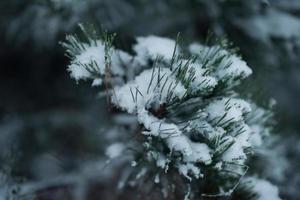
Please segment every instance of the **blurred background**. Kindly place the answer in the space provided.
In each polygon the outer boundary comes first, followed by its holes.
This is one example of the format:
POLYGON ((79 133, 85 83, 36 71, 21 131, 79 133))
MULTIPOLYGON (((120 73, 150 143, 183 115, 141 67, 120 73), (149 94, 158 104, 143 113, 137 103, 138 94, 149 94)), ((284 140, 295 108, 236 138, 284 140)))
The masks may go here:
MULTIPOLYGON (((21 0, 1 0, 0 5, 0 57, 1 61, 0 74, 0 192, 4 193, 6 187, 15 186, 9 192, 17 197, 19 185, 25 185, 28 191, 38 192, 38 199, 74 199, 86 195, 91 199, 104 199, 111 192, 107 189, 115 183, 105 181, 105 177, 114 176, 97 168, 98 163, 105 160, 104 151, 107 140, 112 140, 113 136, 105 133, 112 127, 105 99, 97 98, 98 88, 91 88, 89 83, 78 83, 70 78, 66 69, 68 61, 59 42, 64 40, 66 34, 75 33, 78 29, 77 23, 89 23, 117 33, 116 46, 129 50, 136 36, 153 34, 175 38, 179 31, 183 42, 204 41, 209 31, 220 37, 225 37, 240 49, 240 53, 254 72, 244 89, 254 92, 258 99, 274 98, 277 102, 275 113, 276 124, 274 134, 281 138, 274 147, 280 157, 273 156, 283 164, 275 176, 270 171, 270 177, 280 188, 282 195, 285 199, 296 199, 300 197, 300 164, 300 7, 300 0, 294 0, 163 0, 21 0), (76 195, 71 193, 69 187, 77 187, 76 195), (36 189, 35 185, 44 184, 46 189, 36 189), (101 178, 95 182, 95 173, 101 178), (59 177, 64 177, 62 182, 59 177)), ((270 169, 277 169, 278 161, 270 164, 270 169)), ((32 198, 26 195, 21 198, 32 198)))

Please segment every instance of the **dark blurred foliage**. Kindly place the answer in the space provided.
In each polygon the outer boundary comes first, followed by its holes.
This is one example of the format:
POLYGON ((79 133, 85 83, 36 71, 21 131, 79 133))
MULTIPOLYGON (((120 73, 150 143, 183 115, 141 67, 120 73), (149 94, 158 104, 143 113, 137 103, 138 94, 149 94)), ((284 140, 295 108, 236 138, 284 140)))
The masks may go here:
MULTIPOLYGON (((86 160, 100 160, 105 140, 100 130, 109 126, 111 120, 105 106, 106 101, 97 99, 97 89, 91 88, 88 83, 77 85, 75 81, 70 79, 66 68, 68 61, 58 41, 64 40, 65 34, 76 32, 78 22, 90 23, 117 33, 117 46, 127 49, 134 41, 134 36, 154 34, 176 38, 177 32, 181 32, 181 42, 204 41, 209 31, 214 33, 217 37, 226 37, 238 47, 242 56, 254 70, 254 74, 245 87, 256 92, 260 100, 274 97, 277 101, 277 133, 289 138, 281 141, 287 145, 299 140, 300 122, 300 70, 299 66, 300 28, 300 2, 296 0, 192 0, 188 1, 174 0, 161 1, 157 0, 148 1, 142 0, 25 0, 5 0, 0 2, 0 57, 1 61, 0 76, 0 158, 2 171, 10 175, 15 183, 20 179, 33 180, 42 180, 79 169, 86 160)), ((280 150, 293 163, 297 163, 300 151, 295 147, 293 151, 285 147, 280 150)), ((292 168, 287 173, 294 180, 293 186, 299 185, 300 176, 292 176, 297 172, 292 168)), ((285 188, 284 195, 289 199, 300 193, 295 190, 285 188)))

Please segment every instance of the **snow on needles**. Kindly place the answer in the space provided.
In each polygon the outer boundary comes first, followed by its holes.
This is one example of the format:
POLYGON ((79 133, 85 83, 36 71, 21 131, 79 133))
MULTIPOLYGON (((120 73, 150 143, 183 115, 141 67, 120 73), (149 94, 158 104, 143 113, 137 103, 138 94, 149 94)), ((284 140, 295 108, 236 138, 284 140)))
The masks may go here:
MULTIPOLYGON (((105 73, 105 46, 102 41, 98 40, 95 44, 86 44, 88 43, 81 44, 83 48, 80 53, 75 56, 71 63, 68 67, 68 71, 70 71, 70 76, 76 80, 76 81, 81 80, 89 79, 90 78, 94 79, 92 86, 97 86, 102 84, 102 77, 105 73)), ((128 63, 131 59, 130 55, 120 50, 113 49, 111 57, 111 61, 110 70, 113 75, 120 75, 118 76, 124 75, 124 70, 122 67, 122 63, 128 63)))
POLYGON ((138 120, 148 130, 142 134, 160 137, 160 138, 165 140, 170 150, 178 151, 182 154, 186 162, 204 162, 209 163, 211 159, 209 149, 206 144, 195 144, 186 136, 182 132, 176 124, 168 123, 161 119, 158 118, 148 111, 151 108, 158 108, 168 102, 176 98, 180 99, 185 95, 186 90, 181 83, 176 80, 176 78, 168 68, 155 68, 151 70, 146 70, 136 77, 136 79, 119 88, 115 88, 115 95, 113 98, 113 103, 130 113, 136 112, 138 120), (161 73, 161 78, 157 75, 161 73))
POLYGON ((168 101, 170 101, 174 98, 182 98, 186 91, 186 90, 181 83, 177 81, 171 70, 167 68, 161 68, 157 68, 149 69, 144 71, 139 75, 132 81, 120 88, 115 88, 116 95, 113 99, 116 104, 120 107, 127 110, 129 113, 133 113, 133 111, 138 110, 145 108, 150 108, 154 103, 156 107, 168 101))
POLYGON ((251 189, 258 194, 258 200, 281 200, 281 198, 279 196, 279 191, 277 187, 273 185, 269 182, 265 180, 252 177, 248 177, 250 178, 246 178, 246 181, 249 181, 253 188, 251 189))
MULTIPOLYGON (((137 43, 133 48, 136 53, 137 53, 138 57, 145 58, 149 57, 153 59, 155 59, 157 56, 162 57, 169 60, 172 58, 174 50, 176 43, 174 40, 168 38, 164 38, 155 36, 150 36, 146 37, 138 37, 137 39, 137 43)), ((178 50, 177 48, 177 52, 178 54, 178 50)))
MULTIPOLYGON (((166 171, 171 167, 177 168, 178 172, 189 180, 203 178, 207 167, 202 167, 203 165, 215 167, 218 162, 218 171, 222 170, 223 163, 234 163, 238 166, 243 166, 247 157, 246 149, 262 143, 261 134, 266 134, 264 122, 258 123, 256 117, 251 115, 253 106, 260 117, 264 117, 265 111, 259 109, 251 103, 239 98, 239 94, 232 90, 233 86, 238 85, 240 81, 249 76, 253 72, 240 57, 220 46, 207 47, 196 43, 189 45, 189 57, 184 56, 183 48, 177 47, 175 40, 153 36, 147 37, 137 37, 137 43, 132 47, 136 54, 132 56, 120 50, 112 48, 111 61, 111 74, 124 79, 122 84, 112 88, 112 102, 115 106, 128 113, 135 116, 138 122, 142 127, 141 133, 145 137, 144 145, 147 152, 146 161, 154 160, 157 167, 166 171), (182 117, 177 112, 180 106, 190 110, 182 117), (126 69, 131 69, 132 72, 139 71, 132 77, 126 77, 126 69), (146 148, 154 144, 148 142, 149 138, 159 143, 159 147, 146 148)), ((93 85, 101 85, 103 76, 105 72, 105 46, 100 40, 95 43, 87 44, 81 44, 81 51, 74 55, 68 69, 74 79, 94 79, 93 85)), ((125 146, 119 142, 108 147, 106 153, 108 157, 114 158, 121 154, 125 146)), ((263 182, 258 182, 266 186, 268 190, 276 192, 274 188, 263 182)))
POLYGON ((241 164, 247 157, 245 153, 244 154, 244 149, 250 147, 251 145, 249 141, 251 136, 252 132, 251 128, 244 122, 244 116, 251 112, 251 108, 250 104, 245 101, 241 99, 231 98, 224 98, 212 102, 206 107, 206 111, 208 114, 208 118, 217 122, 215 125, 225 129, 227 126, 233 127, 226 133, 232 133, 225 138, 230 141, 234 143, 226 150, 222 156, 222 160, 230 162, 235 161, 239 161, 241 164))
POLYGON ((199 55, 199 59, 200 61, 205 63, 206 62, 208 67, 216 69, 214 73, 215 76, 220 80, 228 80, 233 81, 237 78, 239 77, 241 78, 245 78, 252 74, 252 70, 248 67, 246 62, 242 60, 237 55, 233 54, 219 46, 214 46, 210 47, 201 45, 202 44, 194 43, 189 46, 189 51, 194 54, 199 55), (219 60, 219 63, 214 61, 219 60))

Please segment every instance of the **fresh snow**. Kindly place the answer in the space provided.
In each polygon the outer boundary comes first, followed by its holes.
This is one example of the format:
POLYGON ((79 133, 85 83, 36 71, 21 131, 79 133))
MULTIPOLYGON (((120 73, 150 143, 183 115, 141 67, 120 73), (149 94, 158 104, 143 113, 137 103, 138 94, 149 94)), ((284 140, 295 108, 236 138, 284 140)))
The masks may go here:
POLYGON ((210 91, 217 85, 217 80, 215 77, 207 75, 205 75, 206 69, 203 69, 203 68, 202 64, 198 63, 190 63, 189 60, 184 59, 180 59, 177 63, 177 66, 174 67, 177 68, 184 66, 187 66, 187 72, 185 76, 185 79, 188 79, 190 75, 191 76, 194 78, 191 80, 191 84, 190 89, 191 89, 191 93, 195 93, 195 92, 207 90, 210 91))
POLYGON ((197 179, 203 176, 203 174, 201 174, 201 172, 198 166, 197 168, 194 164, 188 163, 186 164, 180 164, 178 167, 179 173, 181 174, 191 181, 192 179, 192 177, 188 174, 192 174, 196 179, 197 177, 197 179))
POLYGON ((217 100, 211 103, 206 107, 206 111, 209 115, 209 119, 214 120, 219 120, 219 124, 222 124, 227 125, 226 121, 227 122, 232 122, 230 121, 236 122, 242 120, 243 120, 243 115, 251 111, 251 108, 249 104, 245 101, 241 99, 228 98, 224 98, 220 100, 217 100))
MULTIPOLYGON (((100 76, 105 74, 105 47, 102 41, 98 40, 95 45, 83 44, 84 50, 72 60, 70 65, 68 66, 68 70, 70 73, 71 77, 77 81, 82 79, 83 80, 90 78, 95 78, 91 86, 97 86, 102 84, 102 79, 100 78, 92 77, 92 75, 84 66, 92 65, 96 67, 97 72, 100 76)), ((110 72, 114 75, 124 75, 124 70, 122 67, 123 63, 127 64, 131 61, 132 57, 124 51, 112 49, 110 72)))
POLYGON ((200 162, 204 163, 209 164, 212 162, 211 154, 211 150, 206 144, 202 143, 198 143, 190 141, 190 145, 192 149, 192 154, 185 157, 185 161, 188 162, 200 162))
POLYGON ((132 113, 137 110, 145 108, 150 108, 154 104, 157 106, 161 105, 167 102, 167 98, 172 98, 176 97, 178 98, 182 98, 186 91, 186 90, 181 83, 177 81, 175 77, 172 73, 170 69, 166 68, 159 68, 153 69, 145 70, 132 81, 119 88, 115 88, 115 95, 113 98, 114 103, 128 112, 132 113))
POLYGON ((217 76, 221 79, 240 77, 245 78, 252 74, 252 70, 247 66, 246 62, 242 60, 238 57, 234 55, 232 55, 227 59, 225 60, 223 65, 221 66, 219 71, 217 72, 217 76), (229 66, 225 66, 228 64, 229 64, 229 66))
POLYGON ((137 114, 138 121, 145 126, 148 132, 142 132, 147 135, 157 136, 165 140, 171 150, 181 152, 187 162, 200 162, 210 163, 211 159, 208 147, 204 144, 195 144, 190 141, 188 137, 184 135, 179 129, 177 125, 164 122, 164 119, 159 119, 151 114, 146 108, 157 107, 167 102, 167 98, 170 97, 170 93, 168 93, 168 89, 173 85, 172 94, 179 99, 182 98, 186 90, 180 83, 176 83, 175 77, 169 69, 165 68, 161 68, 156 70, 146 70, 136 77, 134 81, 130 82, 123 86, 115 89, 115 95, 113 99, 113 102, 125 110, 130 113, 136 112, 137 114), (157 75, 152 75, 160 73, 162 78, 159 85, 157 75))
MULTIPOLYGON (((167 38, 160 37, 154 36, 150 35, 152 36, 142 37, 138 37, 137 39, 137 43, 133 48, 135 52, 136 52, 138 57, 155 59, 158 57, 162 57, 168 60, 172 58, 174 50, 176 43, 174 40, 167 38)), ((178 54, 178 48, 177 50, 176 54, 177 52, 178 54)))
POLYGON ((217 67, 217 69, 215 73, 213 73, 215 77, 219 80, 225 79, 234 80, 234 78, 238 77, 245 78, 252 74, 252 70, 248 67, 247 63, 240 58, 224 49, 219 46, 214 46, 210 47, 201 45, 202 44, 194 43, 189 46, 189 51, 193 54, 199 55, 199 57, 200 61, 204 62, 206 60, 204 59, 209 59, 208 66, 209 66, 214 64, 214 60, 212 59, 213 55, 214 57, 223 58, 222 62, 217 65, 219 66, 210 66, 213 67, 217 67))
POLYGON ((113 159, 120 156, 124 151, 125 149, 125 145, 121 143, 114 143, 107 147, 105 154, 111 159, 113 159))
POLYGON ((208 114, 210 120, 217 121, 217 126, 226 127, 230 123, 235 123, 232 125, 233 129, 228 133, 231 133, 231 136, 227 136, 228 141, 232 141, 234 143, 223 153, 222 158, 223 161, 233 162, 233 161, 241 163, 247 158, 246 154, 244 153, 244 149, 251 146, 250 138, 253 132, 251 128, 244 122, 244 117, 247 113, 251 112, 251 108, 250 104, 243 100, 234 98, 225 98, 218 100, 214 101, 206 107, 206 111, 208 114))
MULTIPOLYGON (((161 139, 168 148, 168 154, 151 149, 151 142, 144 142, 147 152, 146 159, 154 161, 157 167, 167 172, 170 164, 176 167, 179 173, 190 181, 194 178, 198 179, 203 177, 199 163, 207 165, 214 163, 214 153, 218 153, 226 144, 233 144, 223 152, 214 168, 221 171, 224 163, 232 163, 243 164, 247 157, 245 149, 251 147, 260 146, 262 142, 262 135, 269 131, 264 128, 265 120, 258 123, 257 119, 264 118, 265 111, 254 106, 243 100, 238 98, 236 93, 228 93, 222 97, 213 97, 207 100, 200 95, 210 93, 221 82, 229 86, 234 86, 242 79, 251 75, 252 71, 240 57, 218 46, 209 47, 194 43, 189 46, 189 50, 192 56, 198 55, 194 61, 178 56, 181 50, 178 46, 175 53, 176 59, 172 59, 176 42, 170 39, 154 36, 138 37, 137 43, 132 47, 136 54, 134 57, 120 50, 112 49, 111 62, 111 74, 126 77, 127 83, 116 86, 112 89, 112 103, 121 109, 135 116, 138 122, 145 129, 140 133, 149 138, 156 137, 161 139), (180 125, 173 121, 157 115, 173 102, 182 100, 190 95, 195 95, 200 98, 199 105, 203 102, 201 109, 192 114, 196 119, 186 121, 185 125, 180 125), (216 142, 216 147, 195 140, 190 136, 195 132, 203 136, 210 141, 216 142), (150 68, 147 64, 156 60, 161 57, 162 62, 157 62, 155 67, 150 68), (176 72, 184 68, 188 71, 179 79, 176 72), (172 160, 173 153, 180 153, 180 158, 172 160), (220 58, 222 58, 222 62, 214 62, 220 58), (128 73, 132 73, 132 78, 128 78, 128 73), (249 113, 254 113, 253 117, 249 117, 249 113), (138 70, 138 76, 133 75, 138 70), (190 84, 185 84, 188 79, 190 84), (172 60, 172 69, 170 64, 172 60)), ((105 75, 104 44, 99 41, 94 45, 83 44, 85 50, 75 57, 68 69, 75 80, 93 78, 92 86, 98 86, 104 83, 101 76, 105 75), (94 77, 82 65, 96 65, 100 77, 94 77)), ((260 199, 269 200, 278 200, 278 189, 266 181, 253 178, 254 190, 260 195, 260 199)), ((121 156, 125 149, 125 145, 121 143, 116 143, 109 146, 106 150, 106 155, 111 159, 121 156)), ((147 172, 148 168, 142 168, 136 179, 142 178, 147 172)), ((158 173, 154 178, 155 183, 161 182, 160 177, 158 173)), ((132 167, 138 167, 137 162, 133 160, 132 167)))
POLYGON ((269 182, 265 180, 252 177, 250 177, 245 180, 252 182, 251 183, 251 184, 253 187, 253 191, 257 193, 258 195, 258 200, 281 200, 281 198, 279 196, 279 191, 277 187, 273 185, 269 182))

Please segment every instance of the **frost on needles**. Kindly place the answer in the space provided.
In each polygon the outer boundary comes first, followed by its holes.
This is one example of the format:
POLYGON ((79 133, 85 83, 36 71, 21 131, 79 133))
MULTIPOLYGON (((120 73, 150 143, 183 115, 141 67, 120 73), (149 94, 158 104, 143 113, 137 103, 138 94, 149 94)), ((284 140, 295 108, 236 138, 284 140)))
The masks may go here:
MULTIPOLYGON (((269 133, 268 120, 270 115, 264 115, 269 112, 259 107, 249 99, 244 99, 233 89, 252 73, 246 62, 239 57, 234 50, 223 44, 208 46, 197 43, 193 43, 187 47, 179 45, 177 41, 171 39, 154 36, 138 37, 132 48, 134 54, 130 54, 113 47, 111 38, 107 35, 103 38, 99 37, 94 32, 90 33, 81 27, 86 36, 86 40, 80 40, 74 35, 67 36, 67 41, 63 43, 71 60, 68 70, 75 81, 91 79, 93 86, 99 86, 104 90, 108 90, 113 106, 135 117, 141 128, 138 133, 144 139, 133 141, 128 141, 128 144, 140 145, 139 152, 133 154, 132 166, 137 170, 141 170, 138 175, 151 171, 155 173, 154 182, 159 184, 161 178, 170 174, 182 177, 187 186, 185 199, 194 198, 198 195, 203 196, 232 196, 245 183, 244 179, 248 169, 247 161, 253 152, 253 148, 259 148, 267 137, 269 133), (109 88, 103 87, 105 82, 109 82, 109 88)), ((256 185, 247 184, 249 192, 256 193, 258 197, 267 193, 259 194, 263 188, 257 189, 256 185)), ((107 157, 114 157, 122 155, 122 151, 113 148, 114 144, 105 153, 114 152, 107 157)), ((269 188, 277 188, 266 181, 269 188)), ((132 136, 131 140, 135 140, 132 136)))

